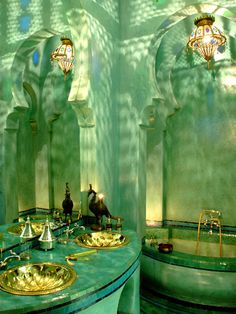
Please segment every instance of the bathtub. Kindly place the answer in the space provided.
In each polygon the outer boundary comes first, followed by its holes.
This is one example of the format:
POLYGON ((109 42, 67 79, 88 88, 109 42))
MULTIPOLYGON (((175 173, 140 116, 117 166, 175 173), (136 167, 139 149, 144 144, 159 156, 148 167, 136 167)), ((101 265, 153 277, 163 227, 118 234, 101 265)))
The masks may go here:
POLYGON ((220 258, 219 241, 219 237, 216 231, 211 235, 207 232, 201 231, 201 240, 197 249, 197 230, 193 229, 174 228, 149 228, 143 244, 143 252, 141 262, 141 283, 145 286, 159 294, 190 303, 217 307, 236 308, 236 235, 232 234, 223 234, 222 239, 222 255, 220 258), (158 251, 158 243, 170 243, 174 246, 172 253, 162 253, 158 251))

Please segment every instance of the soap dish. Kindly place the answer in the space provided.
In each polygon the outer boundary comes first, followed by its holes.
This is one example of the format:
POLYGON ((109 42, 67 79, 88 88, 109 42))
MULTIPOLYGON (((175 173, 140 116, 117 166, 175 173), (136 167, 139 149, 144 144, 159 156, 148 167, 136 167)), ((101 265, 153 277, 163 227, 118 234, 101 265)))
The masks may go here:
POLYGON ((158 248, 159 252, 166 253, 171 253, 173 250, 173 245, 168 243, 160 243, 158 246, 158 248))

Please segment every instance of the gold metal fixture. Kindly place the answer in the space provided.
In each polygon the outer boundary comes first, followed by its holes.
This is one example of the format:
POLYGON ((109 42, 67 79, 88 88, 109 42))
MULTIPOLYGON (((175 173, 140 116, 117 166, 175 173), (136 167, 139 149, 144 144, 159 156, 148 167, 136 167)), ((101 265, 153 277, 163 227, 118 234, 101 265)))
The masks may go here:
POLYGON ((213 26, 215 19, 213 16, 207 14, 195 19, 194 23, 196 27, 192 32, 189 38, 188 45, 193 51, 197 51, 208 63, 209 68, 209 63, 213 57, 218 47, 224 45, 226 41, 226 38, 222 32, 215 26, 213 26))
POLYGON ((43 295, 57 292, 66 288, 70 286, 75 280, 77 276, 76 272, 70 267, 64 264, 54 263, 35 263, 33 264, 29 264, 12 268, 6 271, 0 275, 0 289, 12 294, 29 296, 36 295, 43 295))
POLYGON ((80 246, 89 248, 102 249, 107 249, 118 248, 128 244, 129 240, 127 236, 123 235, 120 233, 114 232, 110 232, 100 231, 98 232, 86 233, 81 235, 76 238, 75 239, 75 243, 76 243, 80 246))
POLYGON ((7 267, 8 263, 13 259, 21 260, 21 256, 16 254, 16 253, 11 250, 10 249, 10 254, 12 255, 10 255, 4 259, 5 260, 0 261, 0 269, 4 268, 3 269, 7 267))
POLYGON ((73 66, 74 58, 74 49, 72 41, 68 38, 66 37, 62 37, 61 39, 61 43, 56 50, 51 53, 51 62, 56 61, 63 72, 64 74, 64 78, 66 79, 68 73, 72 70, 73 66))
POLYGON ((213 229, 214 227, 218 229, 219 233, 219 254, 221 258, 222 256, 222 225, 221 221, 222 219, 222 215, 220 211, 216 210, 212 210, 206 209, 207 210, 202 210, 199 217, 198 226, 197 240, 196 253, 197 255, 199 252, 200 235, 201 229, 201 225, 204 225, 206 228, 209 224, 209 232, 210 236, 213 232, 213 229))
POLYGON ((70 266, 74 266, 75 264, 69 261, 72 260, 78 260, 79 258, 87 256, 92 254, 97 253, 97 250, 93 249, 94 250, 91 250, 83 252, 76 253, 70 254, 71 255, 65 257, 65 258, 67 262, 70 266))

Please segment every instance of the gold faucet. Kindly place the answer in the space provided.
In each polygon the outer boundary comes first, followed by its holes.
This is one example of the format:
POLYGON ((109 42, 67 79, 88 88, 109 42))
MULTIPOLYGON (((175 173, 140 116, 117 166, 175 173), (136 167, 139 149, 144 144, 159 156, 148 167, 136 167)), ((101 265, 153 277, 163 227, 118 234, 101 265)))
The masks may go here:
POLYGON ((198 226, 197 242, 196 253, 198 254, 200 238, 201 224, 204 224, 204 226, 210 225, 209 234, 212 234, 214 226, 219 229, 219 252, 221 258, 222 254, 222 214, 219 210, 215 210, 205 209, 206 210, 202 210, 199 217, 198 226))
POLYGON ((10 253, 11 255, 7 257, 2 261, 0 261, 0 269, 5 268, 7 267, 8 263, 9 262, 13 259, 21 260, 21 256, 16 254, 16 253, 11 250, 10 249, 10 253))

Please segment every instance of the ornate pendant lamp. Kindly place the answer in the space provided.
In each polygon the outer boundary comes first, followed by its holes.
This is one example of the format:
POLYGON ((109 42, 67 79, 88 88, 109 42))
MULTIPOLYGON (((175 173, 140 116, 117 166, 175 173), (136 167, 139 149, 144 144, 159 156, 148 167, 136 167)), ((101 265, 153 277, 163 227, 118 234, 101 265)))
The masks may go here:
POLYGON ((66 37, 62 37, 61 39, 61 43, 56 50, 51 53, 51 61, 57 61, 58 64, 61 69, 64 73, 64 78, 66 79, 68 73, 72 70, 73 66, 74 56, 74 49, 72 41, 68 38, 66 37))
POLYGON ((195 19, 194 23, 196 27, 192 32, 189 38, 188 45, 193 51, 197 50, 200 54, 208 63, 209 68, 209 63, 213 57, 215 52, 218 48, 220 46, 224 45, 226 41, 226 38, 220 30, 215 26, 213 26, 215 19, 213 16, 205 15, 196 19, 195 19))

